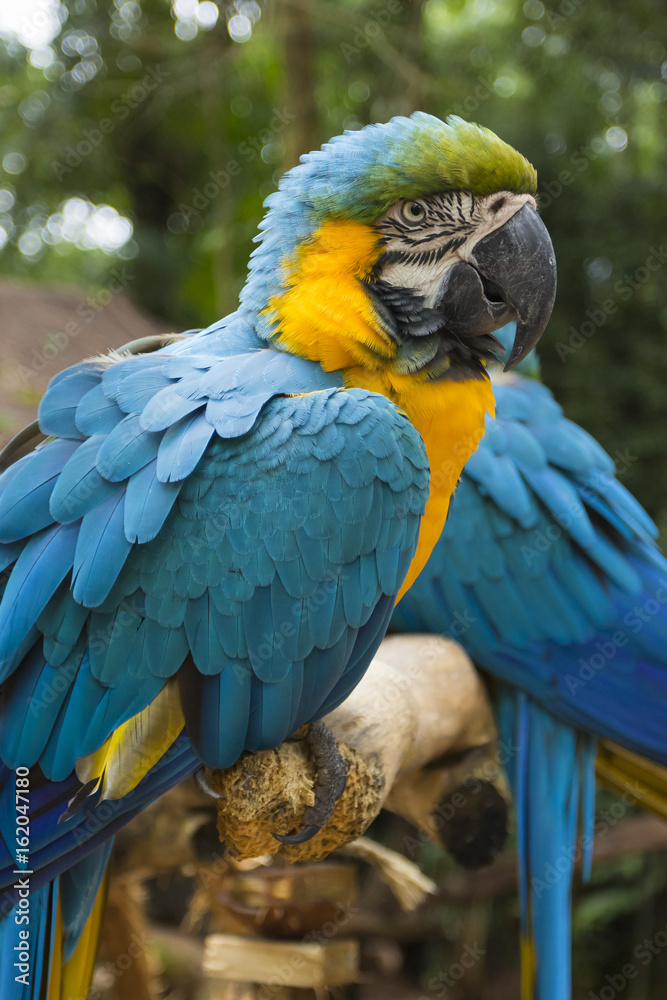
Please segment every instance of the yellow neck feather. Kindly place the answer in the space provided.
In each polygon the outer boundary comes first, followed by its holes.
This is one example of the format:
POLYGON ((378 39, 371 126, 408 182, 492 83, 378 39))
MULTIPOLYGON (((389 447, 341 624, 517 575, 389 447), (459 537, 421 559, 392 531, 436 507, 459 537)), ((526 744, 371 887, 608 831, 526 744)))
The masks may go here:
POLYGON ((381 250, 376 230, 364 224, 346 221, 326 222, 297 253, 294 259, 284 262, 285 290, 271 299, 266 311, 277 323, 277 340, 289 352, 319 362, 326 371, 342 370, 347 387, 365 388, 385 395, 402 408, 424 440, 432 475, 430 495, 420 530, 418 548, 400 595, 406 591, 424 566, 443 529, 451 497, 465 463, 477 447, 483 434, 486 411, 493 414, 494 400, 490 383, 485 379, 432 381, 422 372, 400 374, 391 370, 397 347, 381 325, 361 281, 368 278, 381 250))
POLYGON ((394 401, 406 414, 421 436, 427 452, 430 469, 430 493, 421 525, 417 550, 397 600, 407 591, 424 567, 444 527, 450 501, 464 465, 477 448, 484 432, 486 412, 493 415, 495 402, 490 382, 484 378, 464 381, 446 380, 435 382, 420 380, 419 374, 399 376, 366 371, 356 368, 345 372, 345 385, 364 388, 381 393, 394 401))

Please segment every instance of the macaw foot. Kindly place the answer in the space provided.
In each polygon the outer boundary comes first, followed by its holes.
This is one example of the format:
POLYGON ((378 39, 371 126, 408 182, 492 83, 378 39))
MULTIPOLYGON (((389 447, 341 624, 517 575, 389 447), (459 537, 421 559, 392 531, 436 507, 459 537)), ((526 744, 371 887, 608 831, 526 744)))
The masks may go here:
POLYGON ((326 824, 332 816, 335 806, 345 790, 347 779, 347 763, 341 755, 332 732, 322 720, 308 725, 305 737, 317 770, 317 780, 314 788, 315 802, 306 809, 303 815, 304 828, 299 832, 288 835, 273 834, 274 838, 284 844, 291 845, 304 843, 316 835, 326 824))
POLYGON ((201 791, 209 797, 217 800, 221 800, 225 799, 225 796, 214 790, 208 783, 206 776, 206 769, 204 765, 194 772, 194 778, 197 785, 201 791))

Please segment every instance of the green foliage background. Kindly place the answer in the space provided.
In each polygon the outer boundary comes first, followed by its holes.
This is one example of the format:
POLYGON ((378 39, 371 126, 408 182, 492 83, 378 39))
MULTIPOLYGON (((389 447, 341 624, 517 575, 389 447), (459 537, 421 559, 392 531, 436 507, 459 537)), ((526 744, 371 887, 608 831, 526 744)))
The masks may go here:
MULTIPOLYGON (((540 347, 544 378, 571 417, 592 432, 617 460, 618 474, 658 521, 667 527, 667 193, 667 13, 661 0, 432 0, 422 3, 405 0, 293 0, 220 3, 216 26, 194 34, 186 0, 174 11, 170 0, 73 0, 61 6, 62 26, 52 41, 53 61, 43 69, 31 64, 26 47, 8 35, 0 47, 0 158, 19 152, 20 172, 0 171, 0 188, 15 198, 0 196, 0 222, 9 237, 0 255, 3 273, 35 281, 103 288, 119 263, 127 262, 131 296, 173 330, 207 324, 235 307, 264 199, 297 156, 343 130, 421 108, 441 116, 454 112, 488 126, 527 155, 538 167, 542 212, 553 237, 559 265, 559 293, 552 321, 540 347), (27 255, 18 244, 25 233, 43 234, 49 218, 72 196, 112 206, 133 223, 133 239, 116 255, 53 239, 27 255), (247 41, 233 41, 227 23, 240 16, 253 29, 247 41)), ((608 923, 638 902, 620 904, 618 894, 608 901, 602 937, 575 959, 591 989, 604 982, 587 968, 600 951, 613 966, 616 950, 608 923)), ((590 905, 576 925, 583 936, 600 930, 600 912, 590 905)), ((661 887, 665 876, 647 864, 642 884, 661 887)), ((605 891, 624 883, 623 870, 613 871, 605 891)))

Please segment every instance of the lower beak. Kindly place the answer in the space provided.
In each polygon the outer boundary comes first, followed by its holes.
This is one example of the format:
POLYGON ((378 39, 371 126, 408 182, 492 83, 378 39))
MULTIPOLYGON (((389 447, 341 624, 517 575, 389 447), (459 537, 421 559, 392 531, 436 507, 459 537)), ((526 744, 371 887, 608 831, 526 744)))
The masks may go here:
POLYGON ((525 204, 505 224, 482 239, 475 245, 470 262, 458 261, 448 272, 441 288, 437 308, 444 318, 447 329, 460 337, 473 337, 490 333, 513 320, 517 321, 516 337, 504 371, 513 368, 531 351, 543 333, 552 312, 556 290, 556 261, 552 243, 547 230, 537 213, 530 205, 525 204))

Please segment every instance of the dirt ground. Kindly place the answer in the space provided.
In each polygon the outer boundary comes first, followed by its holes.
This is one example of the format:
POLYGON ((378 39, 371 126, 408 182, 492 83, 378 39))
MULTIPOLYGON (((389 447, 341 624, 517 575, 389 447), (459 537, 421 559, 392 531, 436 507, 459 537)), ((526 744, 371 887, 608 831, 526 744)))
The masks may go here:
POLYGON ((107 352, 137 338, 165 331, 121 294, 115 295, 108 290, 97 294, 86 294, 75 289, 58 290, 16 281, 2 280, 0 284, 0 447, 20 428, 35 419, 37 407, 51 376, 86 357, 107 352))

